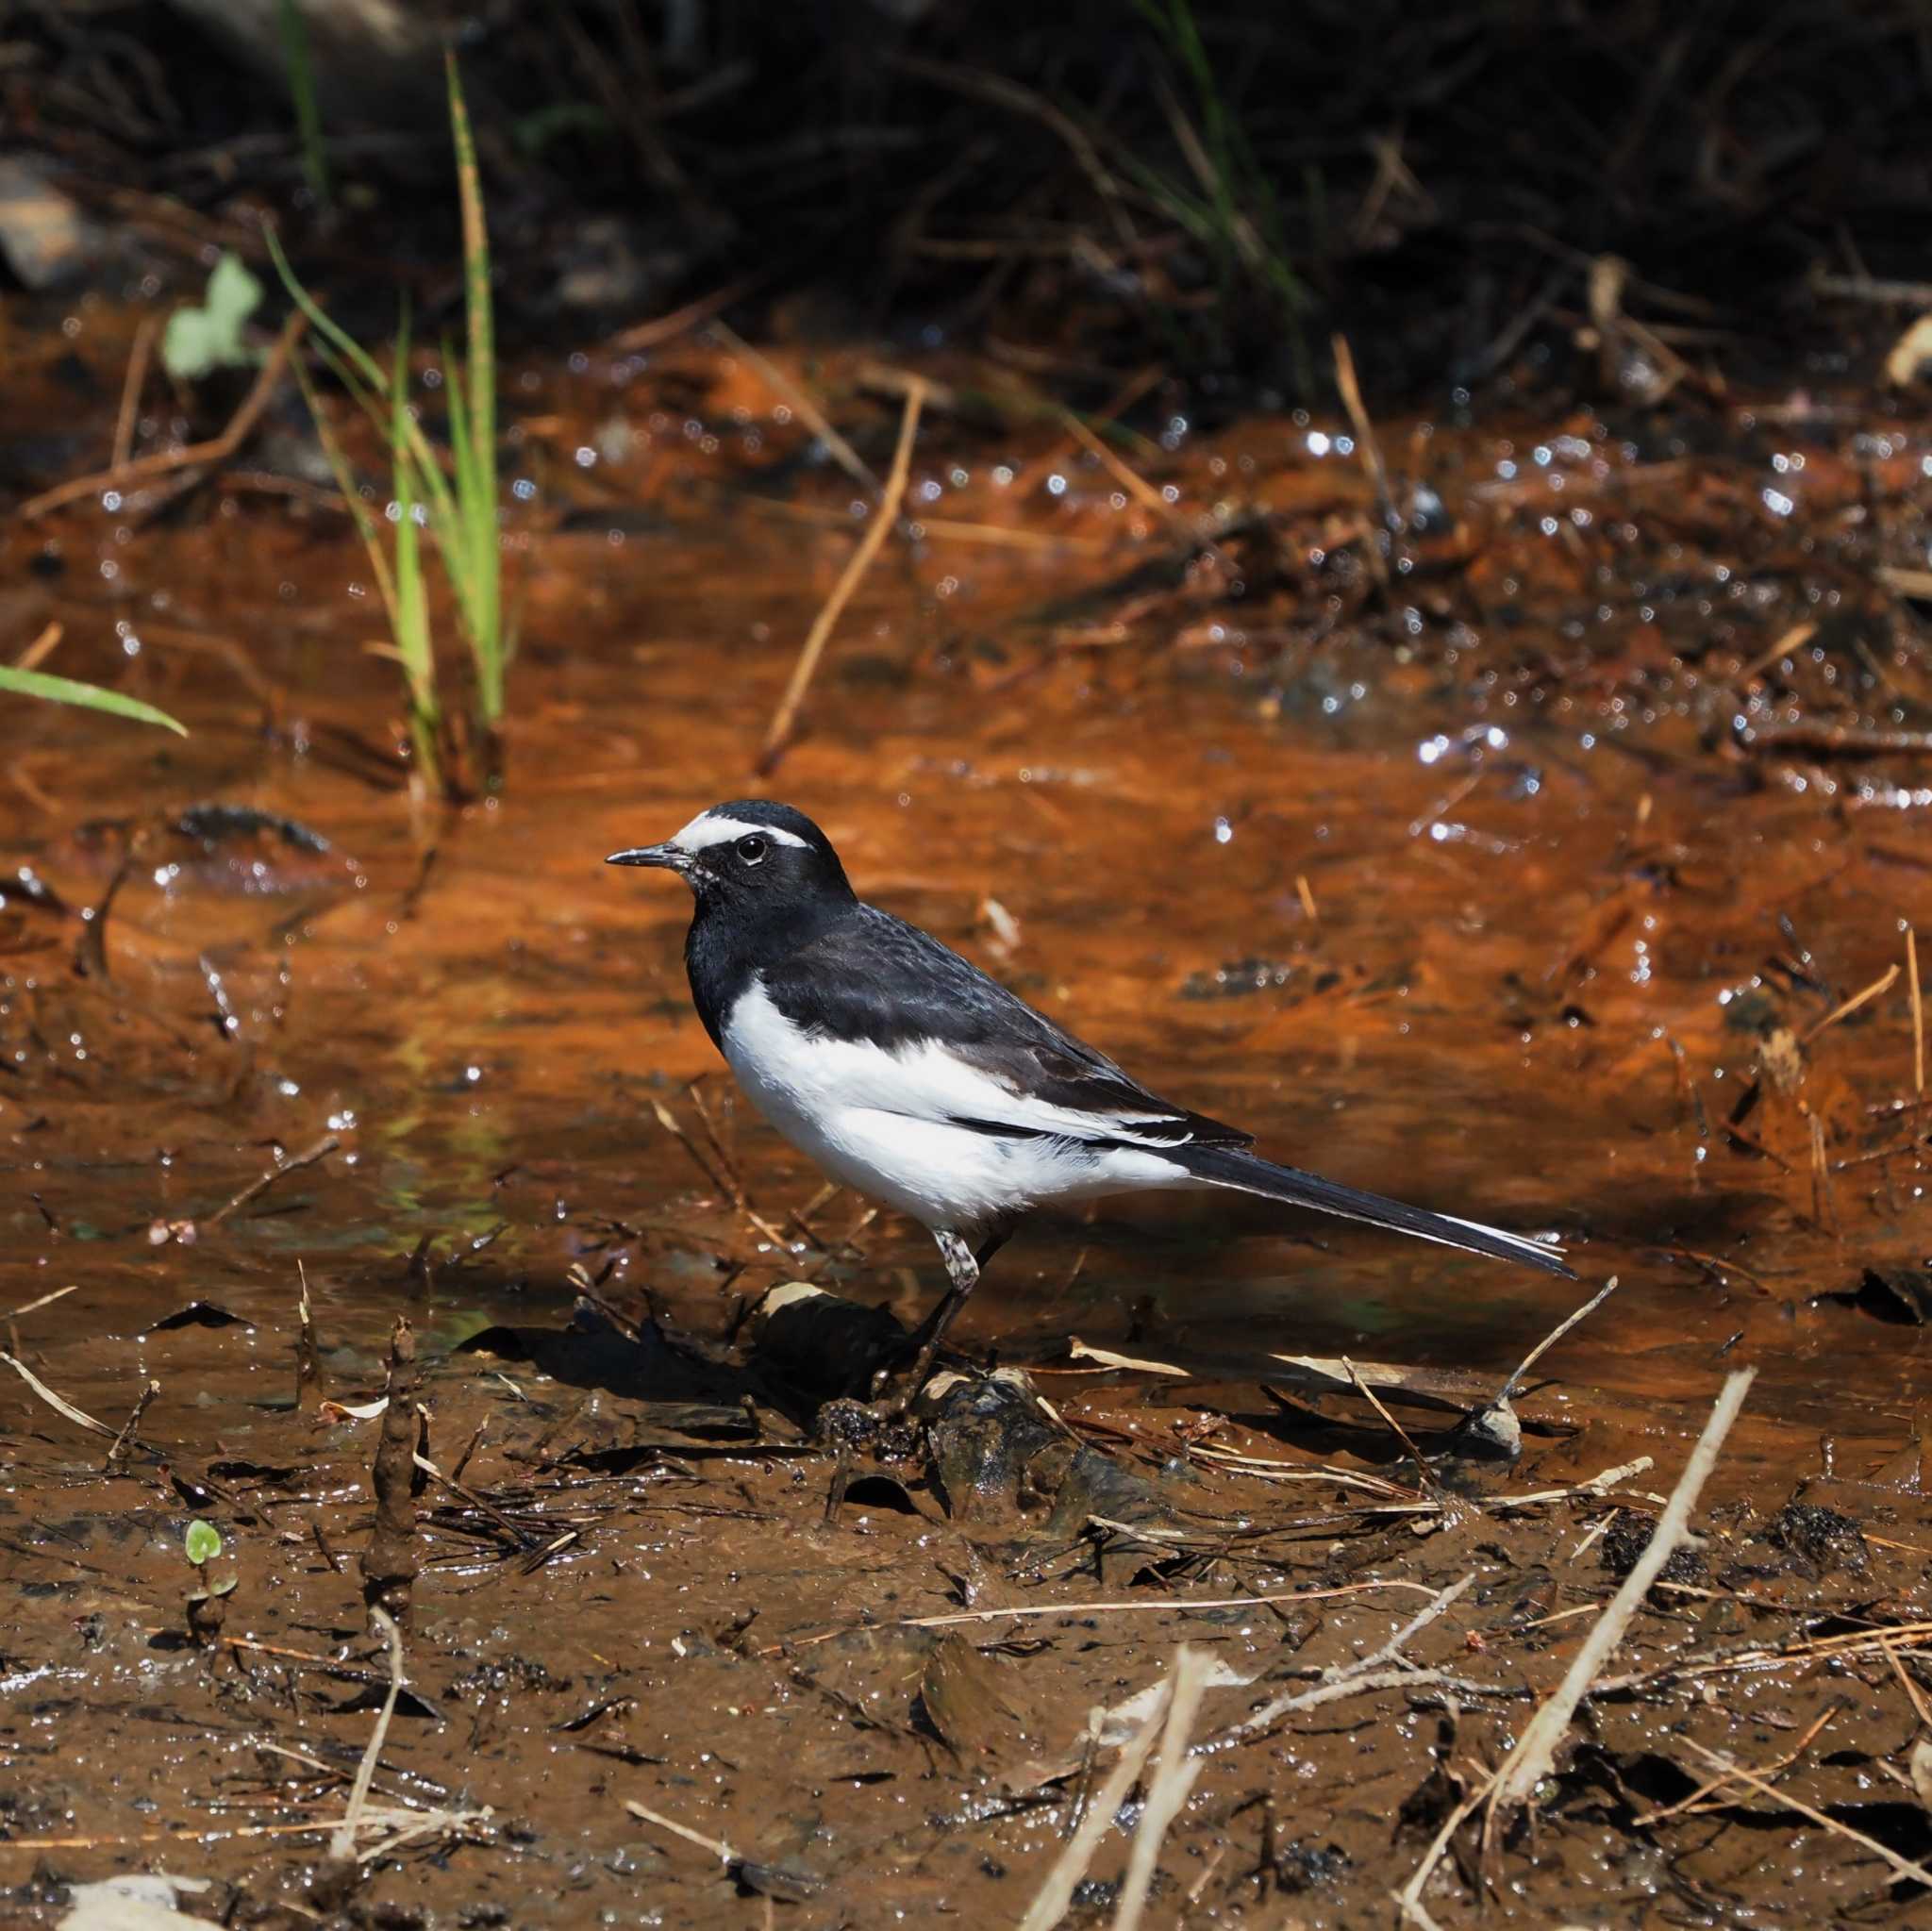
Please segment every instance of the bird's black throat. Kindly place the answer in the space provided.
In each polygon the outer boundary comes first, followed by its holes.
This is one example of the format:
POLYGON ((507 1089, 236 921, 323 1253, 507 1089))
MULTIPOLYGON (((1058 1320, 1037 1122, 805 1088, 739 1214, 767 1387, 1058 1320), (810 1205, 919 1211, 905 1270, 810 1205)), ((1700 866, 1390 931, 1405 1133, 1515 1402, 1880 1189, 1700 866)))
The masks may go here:
POLYGON ((836 886, 821 882, 810 890, 756 896, 698 884, 692 920, 686 938, 685 957, 694 1007, 711 1040, 723 1050, 723 1030, 733 1007, 758 974, 779 966, 798 950, 829 934, 859 912, 858 903, 841 877, 836 886))

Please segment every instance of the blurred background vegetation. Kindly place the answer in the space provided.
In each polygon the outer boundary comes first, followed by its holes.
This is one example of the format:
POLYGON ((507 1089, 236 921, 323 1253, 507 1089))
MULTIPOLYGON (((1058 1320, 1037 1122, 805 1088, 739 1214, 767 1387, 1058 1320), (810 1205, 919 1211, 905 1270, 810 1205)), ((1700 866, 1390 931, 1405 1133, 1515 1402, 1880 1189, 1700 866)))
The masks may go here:
MULTIPOLYGON (((128 272, 199 280, 222 247, 262 266, 261 217, 277 216, 302 275, 388 302, 408 288, 423 338, 461 320, 441 48, 456 47, 477 132, 506 346, 603 337, 696 301, 791 338, 864 333, 992 346, 1048 380, 1152 355, 1234 408, 1302 397, 1329 379, 1328 331, 1344 327, 1378 395, 1484 384, 1531 354, 1630 358, 1608 376, 1641 386, 1721 344, 1731 367, 1762 348, 1834 351, 1833 297, 1922 275, 1932 157, 1923 137, 1932 80, 1932 4, 1475 0, 1432 8, 1389 0, 1236 6, 1218 0, 1096 0, 1048 8, 1005 0, 575 0, 451 5, 351 0, 16 0, 0 29, 0 164, 71 197, 92 248, 128 272), (1606 343, 1601 324, 1628 318, 1645 333, 1606 343)), ((0 249, 21 279, 58 275, 0 211, 0 249)))

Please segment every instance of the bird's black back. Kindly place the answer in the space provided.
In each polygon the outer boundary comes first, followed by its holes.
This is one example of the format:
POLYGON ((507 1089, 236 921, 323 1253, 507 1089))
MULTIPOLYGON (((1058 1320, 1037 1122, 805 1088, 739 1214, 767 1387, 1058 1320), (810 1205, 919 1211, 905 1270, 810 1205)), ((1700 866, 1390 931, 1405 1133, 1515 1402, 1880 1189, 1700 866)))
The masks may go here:
MULTIPOLYGON (((694 1003, 716 1041, 733 1005, 756 975, 780 1014, 812 1037, 867 1042, 894 1053, 932 1040, 1013 1091, 1062 1108, 1097 1115, 1089 1139, 1108 1140, 1110 1115, 1131 1143, 1248 1144, 1252 1135, 1157 1098, 1107 1057, 1078 1040, 925 932, 873 906, 851 898, 796 903, 786 919, 716 919, 701 901, 686 946, 694 1003)), ((958 1122, 1005 1132, 1026 1131, 1010 1121, 992 1119, 958 1122)))

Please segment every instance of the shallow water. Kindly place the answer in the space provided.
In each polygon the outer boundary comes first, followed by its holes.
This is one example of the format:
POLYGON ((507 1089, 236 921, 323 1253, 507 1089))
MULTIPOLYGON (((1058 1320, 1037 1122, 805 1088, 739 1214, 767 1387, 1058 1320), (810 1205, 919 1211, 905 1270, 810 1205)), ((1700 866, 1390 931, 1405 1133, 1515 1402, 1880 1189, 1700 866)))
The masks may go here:
MULTIPOLYGON (((1384 425, 1391 470, 1429 480, 1385 594, 1363 580, 1368 485, 1332 425, 1261 421, 1132 458, 1176 507, 1157 512, 1046 432, 927 419, 908 498, 935 527, 886 550, 841 625, 778 774, 755 783, 751 762, 806 627, 848 553, 852 485, 802 451, 749 373, 695 348, 643 364, 531 370, 512 395, 522 502, 510 536, 522 630, 502 794, 445 815, 410 799, 395 749, 400 707, 363 562, 344 518, 237 477, 174 508, 85 507, 0 535, 8 656, 58 621, 54 671, 111 679, 183 719, 187 741, 45 707, 7 705, 0 857, 47 888, 0 906, 0 1308, 76 1290, 14 1323, 18 1353, 61 1395, 118 1426, 144 1377, 162 1386, 141 1432, 175 1464, 288 1455, 298 1263, 338 1395, 377 1389, 391 1317, 408 1312, 434 1356, 491 1323, 562 1325, 580 1265, 609 1300, 721 1337, 743 1296, 804 1268, 914 1321, 938 1289, 928 1238, 841 1196, 794 1225, 819 1178, 738 1103, 684 993, 681 889, 600 862, 721 797, 769 790, 823 822, 862 892, 936 931, 1174 1099, 1253 1128, 1263 1152, 1434 1207, 1563 1239, 1584 1288, 1369 1232, 1195 1196, 1041 1219, 1001 1255, 958 1333, 967 1349, 1051 1365, 1070 1337, 1192 1370, 1178 1404, 1265 1418, 1275 1353, 1350 1356, 1500 1378, 1586 1293, 1614 1273, 1618 1292, 1541 1362, 1548 1410, 1581 1429, 1541 1464, 1570 1480, 1649 1451, 1666 1486, 1727 1367, 1759 1370, 1718 1489, 1771 1510, 1806 1476, 1917 1476, 1928 1391, 1924 1330, 1868 1270, 1925 1281, 1931 1113, 1916 1085, 1907 977, 1831 1017, 1905 957, 1904 925, 1932 926, 1927 760, 1759 742, 1774 729, 1911 729, 1932 691, 1921 624, 1872 574, 1920 551, 1921 438, 1818 407, 1793 423, 1740 407, 1700 448, 1591 423, 1384 425), (659 1102, 706 1146, 693 1083, 767 1237, 654 1119, 659 1102), (258 1173, 333 1136, 341 1145, 215 1220, 258 1173), (181 814, 210 803, 291 820, 326 848, 284 832, 181 814), (241 1322, 157 1329, 196 1300, 241 1322), (1769 1053, 1762 1098, 1726 1128, 1769 1053), (1215 533, 1176 570, 1176 533, 1215 533)), ((0 1395, 17 1533, 96 1452, 8 1376, 0 1395)), ((72 1545, 131 1563, 113 1598, 167 1600, 167 1489, 121 1480, 125 1534, 91 1523, 72 1545)), ((758 1586, 798 1623, 845 1620, 869 1556, 800 1543, 758 1586)), ((615 1558, 586 1545, 486 1612, 518 1654, 615 1558)), ((719 1596, 740 1526, 689 1519, 664 1573, 719 1596)), ((125 318, 96 315, 75 347, 111 411, 125 318)), ((681 1617, 639 1582, 585 1623, 634 1631, 681 1617)), ((68 1806, 83 1831, 127 1827, 106 1784, 68 1806)), ((46 381, 23 391, 22 438, 72 411, 46 381)), ((796 1470, 764 1463, 736 1507, 771 1510, 796 1470)), ((64 1573, 9 1539, 17 1581, 64 1573)))

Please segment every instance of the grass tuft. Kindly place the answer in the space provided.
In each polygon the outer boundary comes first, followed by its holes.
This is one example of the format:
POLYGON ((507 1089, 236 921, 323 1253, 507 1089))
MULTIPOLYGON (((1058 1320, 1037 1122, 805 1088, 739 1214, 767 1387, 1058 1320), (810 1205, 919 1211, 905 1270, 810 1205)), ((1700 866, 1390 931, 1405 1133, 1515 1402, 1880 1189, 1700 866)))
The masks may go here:
POLYGON ((284 64, 295 113, 305 175, 317 204, 325 208, 330 203, 331 191, 307 25, 299 0, 279 0, 278 21, 284 64))
POLYGON ((453 55, 448 59, 449 101, 462 227, 467 352, 459 358, 446 341, 441 354, 451 436, 447 471, 408 404, 408 325, 404 314, 389 369, 329 316, 295 275, 273 229, 265 231, 268 249, 289 294, 316 330, 318 355, 382 438, 391 462, 390 508, 379 521, 357 491, 349 463, 308 375, 297 373, 327 459, 370 558, 408 694, 412 742, 425 781, 450 792, 458 789, 438 676, 421 533, 426 528, 450 592, 470 664, 473 716, 492 779, 497 729, 505 713, 507 673, 513 647, 504 626, 496 438, 496 371, 488 241, 480 177, 458 72, 453 55))
POLYGON ((1167 118, 1191 179, 1156 168, 1131 153, 1123 157, 1123 167, 1156 203, 1209 254, 1224 303, 1245 283, 1260 291, 1292 338, 1297 361, 1303 359, 1298 325, 1313 305, 1307 289, 1290 262, 1283 242, 1274 182, 1257 158, 1241 117, 1225 99, 1190 0, 1133 0, 1166 58, 1193 95, 1191 114, 1163 76, 1159 88, 1167 118))

